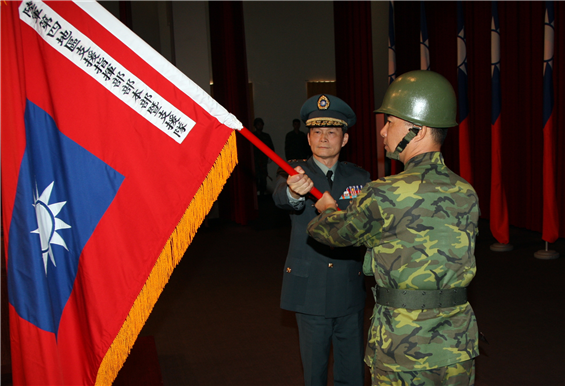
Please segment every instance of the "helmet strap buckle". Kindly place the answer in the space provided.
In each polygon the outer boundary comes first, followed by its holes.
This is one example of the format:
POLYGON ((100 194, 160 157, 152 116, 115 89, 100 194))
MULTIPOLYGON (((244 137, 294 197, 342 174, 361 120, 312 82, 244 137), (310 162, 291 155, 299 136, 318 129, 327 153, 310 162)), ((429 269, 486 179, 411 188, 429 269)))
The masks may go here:
POLYGON ((397 146, 394 152, 390 153, 391 152, 387 152, 386 156, 391 159, 399 160, 399 156, 405 148, 410 142, 414 137, 416 137, 419 132, 420 128, 416 127, 412 127, 407 134, 400 142, 397 146))

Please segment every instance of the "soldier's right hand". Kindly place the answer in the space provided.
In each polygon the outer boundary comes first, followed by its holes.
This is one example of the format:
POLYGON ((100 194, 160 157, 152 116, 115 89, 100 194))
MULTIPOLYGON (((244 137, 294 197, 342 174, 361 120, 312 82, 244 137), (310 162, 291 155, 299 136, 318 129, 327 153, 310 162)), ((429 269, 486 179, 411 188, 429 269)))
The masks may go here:
POLYGON ((290 189, 290 193, 294 198, 298 198, 305 195, 313 188, 314 184, 312 180, 306 175, 303 169, 299 165, 293 169, 299 174, 293 175, 289 175, 287 179, 287 183, 290 189))

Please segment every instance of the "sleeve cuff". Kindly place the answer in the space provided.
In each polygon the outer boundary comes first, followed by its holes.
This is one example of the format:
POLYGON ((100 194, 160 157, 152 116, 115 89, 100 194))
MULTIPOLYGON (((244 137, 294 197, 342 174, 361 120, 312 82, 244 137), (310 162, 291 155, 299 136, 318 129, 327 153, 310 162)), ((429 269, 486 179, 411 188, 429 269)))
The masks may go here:
POLYGON ((290 193, 290 189, 287 185, 286 193, 287 191, 287 197, 289 201, 289 203, 293 208, 297 210, 302 209, 302 208, 305 204, 305 197, 301 197, 297 199, 293 197, 290 193))

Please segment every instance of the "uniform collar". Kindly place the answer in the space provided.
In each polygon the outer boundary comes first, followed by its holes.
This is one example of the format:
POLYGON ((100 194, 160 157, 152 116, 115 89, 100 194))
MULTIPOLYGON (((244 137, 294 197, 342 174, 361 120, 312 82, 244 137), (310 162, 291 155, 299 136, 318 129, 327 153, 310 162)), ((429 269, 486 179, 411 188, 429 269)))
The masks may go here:
POLYGON ((312 159, 317 166, 321 169, 324 175, 326 175, 329 170, 332 170, 333 174, 334 177, 336 172, 339 161, 335 163, 332 167, 333 168, 329 168, 325 165, 319 161, 313 156, 312 155, 312 159))
POLYGON ((415 156, 408 161, 405 165, 404 171, 406 171, 418 166, 434 164, 446 165, 445 164, 443 156, 441 152, 436 151, 434 152, 423 153, 415 156))

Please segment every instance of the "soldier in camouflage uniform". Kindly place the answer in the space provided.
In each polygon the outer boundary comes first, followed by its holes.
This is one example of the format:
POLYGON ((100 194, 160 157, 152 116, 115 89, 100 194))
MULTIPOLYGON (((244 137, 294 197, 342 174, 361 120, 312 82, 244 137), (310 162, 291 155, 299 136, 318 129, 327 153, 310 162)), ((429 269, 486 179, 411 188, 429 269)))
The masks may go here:
POLYGON ((477 194, 470 184, 447 168, 440 150, 448 128, 456 125, 455 119, 456 103, 454 91, 446 79, 432 71, 413 71, 398 77, 389 87, 379 112, 387 115, 387 123, 381 131, 388 156, 404 163, 405 172, 374 181, 366 185, 345 211, 336 211, 334 200, 325 193, 315 206, 322 213, 308 224, 308 234, 319 242, 337 247, 365 245, 368 249, 364 265, 365 274, 374 276, 376 301, 364 360, 371 369, 373 385, 474 385, 474 358, 479 355, 477 322, 472 308, 466 298, 466 289, 476 273, 474 253, 479 213, 477 194))

